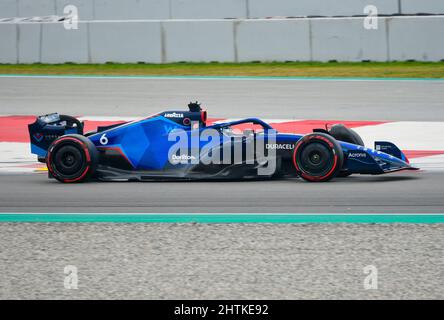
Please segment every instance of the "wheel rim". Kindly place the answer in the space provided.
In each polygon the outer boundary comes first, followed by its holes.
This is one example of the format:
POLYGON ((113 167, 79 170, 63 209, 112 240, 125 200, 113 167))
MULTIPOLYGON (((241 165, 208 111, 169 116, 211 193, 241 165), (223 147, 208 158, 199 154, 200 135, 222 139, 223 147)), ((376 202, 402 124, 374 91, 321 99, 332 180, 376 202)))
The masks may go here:
POLYGON ((318 165, 321 161, 322 160, 322 156, 319 152, 315 151, 310 153, 309 158, 310 163, 314 165, 318 165))
POLYGON ((63 142, 59 145, 52 151, 53 155, 52 166, 53 169, 57 175, 64 179, 74 179, 82 175, 86 169, 88 165, 86 159, 85 154, 81 146, 74 142, 68 141, 67 142, 63 142))
POLYGON ((306 174, 315 177, 320 177, 324 176, 330 172, 334 165, 334 154, 330 147, 322 142, 311 142, 302 147, 302 148, 298 154, 298 162, 300 170, 306 174))

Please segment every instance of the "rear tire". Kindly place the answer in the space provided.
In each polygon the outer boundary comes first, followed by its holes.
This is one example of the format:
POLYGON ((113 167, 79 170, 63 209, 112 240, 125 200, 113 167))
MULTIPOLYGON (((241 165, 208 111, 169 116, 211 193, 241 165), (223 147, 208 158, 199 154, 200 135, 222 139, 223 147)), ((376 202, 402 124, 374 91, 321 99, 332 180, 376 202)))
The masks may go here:
POLYGON ((342 149, 338 142, 334 138, 329 135, 321 133, 314 133, 303 136, 296 144, 293 155, 293 161, 297 174, 305 180, 312 182, 320 182, 327 181, 336 176, 342 167, 344 157, 342 149))
POLYGON ((71 183, 84 181, 91 177, 94 173, 98 162, 98 153, 94 144, 86 137, 76 134, 68 134, 60 137, 54 141, 53 141, 48 150, 46 162, 49 172, 54 178, 61 182, 67 183, 71 183))

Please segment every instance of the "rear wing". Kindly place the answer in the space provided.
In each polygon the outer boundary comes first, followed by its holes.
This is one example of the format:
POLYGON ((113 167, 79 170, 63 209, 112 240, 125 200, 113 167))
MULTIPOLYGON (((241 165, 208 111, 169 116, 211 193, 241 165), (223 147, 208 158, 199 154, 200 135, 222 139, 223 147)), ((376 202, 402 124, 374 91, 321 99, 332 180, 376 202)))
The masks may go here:
POLYGON ((28 125, 28 129, 30 137, 31 149, 31 153, 36 154, 40 160, 46 157, 47 150, 52 142, 59 137, 66 134, 83 134, 83 123, 73 117, 65 115, 60 115, 56 112, 51 114, 43 115, 37 117, 35 122, 28 125))

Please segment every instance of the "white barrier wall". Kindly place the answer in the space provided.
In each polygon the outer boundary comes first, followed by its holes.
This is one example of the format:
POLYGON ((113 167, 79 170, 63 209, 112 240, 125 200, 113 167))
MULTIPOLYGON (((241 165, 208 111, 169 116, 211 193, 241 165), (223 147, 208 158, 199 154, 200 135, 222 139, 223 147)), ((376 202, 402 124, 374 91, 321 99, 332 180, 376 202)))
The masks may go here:
POLYGON ((165 55, 164 62, 191 61, 200 61, 204 62, 219 61, 224 62, 235 61, 234 42, 234 34, 233 21, 220 20, 192 21, 166 21, 161 24, 163 25, 164 49, 165 55))
MULTIPOLYGON (((169 0, 94 0, 94 12, 93 16, 95 20, 114 20, 137 19, 170 19, 170 5, 169 0)), ((79 16, 82 20, 83 13, 79 11, 79 16)))
POLYGON ((427 13, 444 14, 444 0, 402 0, 401 5, 401 13, 406 14, 427 13))
POLYGON ((47 16, 62 13, 65 5, 72 4, 78 7, 81 20, 113 20, 136 19, 206 19, 229 18, 260 18, 282 16, 282 17, 319 15, 324 16, 343 16, 362 15, 364 7, 369 4, 374 5, 378 8, 379 14, 414 13, 444 13, 444 0, 439 0, 0 0, 0 18, 17 17, 47 16))
POLYGON ((18 48, 17 63, 36 63, 41 62, 41 53, 40 46, 42 38, 41 39, 43 24, 35 24, 30 23, 26 24, 18 24, 20 38, 18 42, 18 48))
POLYGON ((98 63, 105 63, 109 61, 116 62, 125 62, 129 61, 136 62, 143 62, 162 63, 162 57, 160 22, 152 21, 147 22, 130 22, 119 24, 112 22, 103 22, 89 23, 89 29, 90 57, 91 61, 98 63))
POLYGON ((309 31, 309 19, 283 19, 281 20, 246 20, 237 22, 235 30, 236 32, 237 61, 241 62, 250 61, 259 61, 264 59, 274 61, 305 61, 310 60, 309 31))
POLYGON ((411 23, 411 19, 404 17, 390 20, 389 35, 388 41, 389 45, 389 60, 410 60, 410 59, 422 61, 438 61, 444 59, 444 30, 443 17, 418 17, 415 21, 415 23, 411 23))
POLYGON ((51 15, 55 14, 55 0, 17 0, 18 16, 22 17, 43 16, 51 15))
POLYGON ((96 3, 92 0, 55 0, 55 9, 54 14, 60 16, 64 15, 64 8, 69 5, 73 5, 78 8, 79 19, 82 20, 94 20, 94 3, 96 3))
POLYGON ((17 25, 11 24, 0 24, 0 63, 17 63, 17 25))
POLYGON ((247 18, 247 8, 248 0, 171 0, 171 17, 174 19, 207 19, 230 18, 247 18))
POLYGON ((19 16, 18 11, 18 5, 17 0, 1 0, 0 3, 0 18, 12 17, 19 16))
POLYGON ((43 23, 42 26, 41 41, 41 45, 40 49, 41 53, 41 63, 62 63, 66 62, 87 63, 90 61, 88 53, 88 28, 84 27, 81 27, 76 30, 65 30, 62 23, 43 23))
POLYGON ((61 63, 65 62, 88 63, 121 62, 135 63, 139 62, 156 63, 187 61, 197 62, 288 61, 384 61, 399 60, 438 61, 444 59, 444 43, 443 38, 444 16, 420 17, 394 17, 378 18, 378 30, 368 30, 364 28, 364 18, 326 18, 231 20, 154 20, 120 22, 112 21, 102 21, 80 22, 78 30, 66 30, 61 23, 0 23, 0 63, 61 63))
POLYGON ((251 18, 281 16, 285 17, 292 16, 342 16, 363 15, 364 7, 370 4, 377 6, 379 14, 388 14, 399 13, 398 0, 311 0, 249 0, 249 17, 251 18))
POLYGON ((374 30, 367 30, 364 26, 364 18, 322 19, 316 18, 310 20, 312 37, 311 41, 312 45, 312 60, 317 61, 327 61, 331 60, 344 61, 361 61, 365 60, 378 61, 387 61, 386 23, 386 19, 379 19, 378 24, 378 29, 374 30))

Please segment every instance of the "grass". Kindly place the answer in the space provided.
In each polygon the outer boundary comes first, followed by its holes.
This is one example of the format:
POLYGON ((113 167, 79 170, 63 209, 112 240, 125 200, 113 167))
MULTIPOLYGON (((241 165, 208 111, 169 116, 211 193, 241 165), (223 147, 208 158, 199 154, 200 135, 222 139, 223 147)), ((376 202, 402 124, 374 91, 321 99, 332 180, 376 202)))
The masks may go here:
POLYGON ((296 77, 352 77, 357 78, 361 77, 376 78, 444 78, 444 61, 438 62, 413 62, 363 62, 359 63, 343 62, 330 62, 326 63, 316 62, 279 62, 261 63, 257 62, 241 63, 182 63, 160 64, 120 64, 116 63, 96 64, 76 64, 72 63, 60 64, 0 64, 0 74, 28 74, 51 75, 145 75, 223 76, 278 76, 283 77, 287 76, 296 77))

